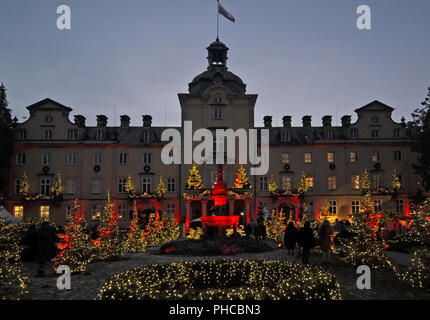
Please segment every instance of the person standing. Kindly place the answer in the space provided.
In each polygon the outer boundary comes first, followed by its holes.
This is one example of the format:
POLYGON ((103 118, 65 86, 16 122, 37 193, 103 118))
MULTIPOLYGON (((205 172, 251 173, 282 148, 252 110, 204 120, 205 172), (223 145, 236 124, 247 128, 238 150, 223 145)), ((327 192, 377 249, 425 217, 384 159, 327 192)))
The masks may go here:
POLYGON ((284 244, 286 248, 288 251, 288 255, 294 255, 294 252, 297 240, 297 228, 295 227, 293 222, 290 222, 287 227, 284 234, 284 244))
POLYGON ((320 246, 322 251, 323 258, 323 262, 325 261, 330 262, 331 260, 331 247, 332 243, 331 239, 333 232, 329 221, 325 220, 323 223, 319 233, 320 246))
POLYGON ((309 263, 309 260, 310 250, 315 247, 316 243, 315 236, 314 238, 313 230, 310 226, 310 222, 306 221, 304 226, 300 231, 300 236, 302 251, 302 263, 309 263))

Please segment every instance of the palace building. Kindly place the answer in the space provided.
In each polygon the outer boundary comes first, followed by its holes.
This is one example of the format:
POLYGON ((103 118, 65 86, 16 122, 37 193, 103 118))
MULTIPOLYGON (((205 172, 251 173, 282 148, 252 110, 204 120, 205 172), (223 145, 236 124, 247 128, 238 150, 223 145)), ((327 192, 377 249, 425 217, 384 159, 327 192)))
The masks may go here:
MULTIPOLYGON (((418 156, 412 152, 405 122, 398 123, 392 120, 393 108, 376 100, 355 110, 359 119, 353 124, 350 115, 341 117, 341 126, 332 126, 332 116, 324 116, 319 124, 313 124, 311 115, 303 115, 303 126, 292 127, 292 116, 284 115, 282 127, 273 127, 271 115, 264 117, 264 127, 255 126, 254 112, 258 95, 246 93, 246 83, 227 69, 228 47, 217 39, 207 48, 209 65, 206 71, 195 77, 189 85, 189 92, 178 94, 181 110, 181 122, 176 129, 181 131, 185 121, 192 121, 193 129, 206 128, 212 131, 219 129, 270 129, 269 173, 263 176, 250 176, 249 166, 245 166, 250 183, 243 188, 235 188, 235 177, 240 165, 223 165, 224 180, 228 187, 227 206, 229 214, 242 215, 242 222, 249 221, 264 207, 270 211, 282 209, 296 220, 306 214, 310 218, 320 219, 320 207, 326 207, 330 219, 344 219, 359 209, 361 196, 360 179, 366 168, 373 188, 373 198, 377 209, 389 210, 403 216, 409 213, 409 197, 417 193, 419 180, 412 167, 418 156), (391 187, 394 172, 398 177, 400 185, 394 196, 391 187), (304 193, 298 193, 299 187, 304 180, 308 190, 304 193)), ((87 126, 84 115, 77 115, 70 119, 71 108, 50 99, 45 99, 27 107, 30 117, 18 126, 6 208, 19 218, 41 216, 63 225, 75 199, 79 201, 89 224, 96 224, 107 197, 108 189, 124 226, 130 219, 130 211, 134 199, 140 211, 155 210, 174 216, 188 227, 193 220, 210 214, 213 207, 212 188, 216 179, 217 165, 197 165, 204 187, 190 190, 186 185, 191 165, 165 165, 161 160, 161 150, 168 143, 161 141, 162 132, 168 128, 152 126, 152 116, 145 114, 140 127, 131 127, 128 115, 121 116, 120 126, 108 126, 108 118, 103 115, 97 116, 97 126, 87 126), (161 178, 167 188, 163 194, 156 193, 161 178), (131 181, 135 190, 133 194, 129 192, 131 181)), ((215 147, 224 141, 213 141, 215 147)), ((297 110, 285 110, 285 114, 297 110)))

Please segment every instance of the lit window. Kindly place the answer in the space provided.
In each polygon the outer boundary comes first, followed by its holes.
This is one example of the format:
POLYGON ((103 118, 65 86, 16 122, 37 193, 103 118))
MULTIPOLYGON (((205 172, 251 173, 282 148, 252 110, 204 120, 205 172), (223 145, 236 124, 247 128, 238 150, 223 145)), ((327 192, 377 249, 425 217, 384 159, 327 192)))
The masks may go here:
POLYGON ((314 178, 311 176, 307 176, 306 179, 306 185, 309 191, 312 191, 314 187, 314 178))
POLYGON ((52 130, 50 129, 46 130, 44 130, 44 139, 47 140, 52 140, 52 130))
POLYGON ((68 139, 71 140, 77 140, 78 134, 78 130, 76 129, 69 129, 68 132, 68 139))
POLYGON ((48 220, 50 215, 50 207, 48 206, 41 206, 40 209, 40 217, 45 220, 48 220))
POLYGON ((383 178, 382 174, 375 174, 373 175, 372 176, 373 183, 373 187, 376 191, 377 190, 381 188, 382 188, 383 184, 383 178))
POLYGON ((374 200, 374 207, 375 211, 382 211, 383 207, 383 203, 382 200, 374 200))
POLYGON ((360 175, 353 175, 351 176, 352 188, 354 190, 359 190, 360 188, 360 175))
POLYGON ((354 214, 359 213, 360 209, 360 200, 353 200, 352 203, 352 213, 354 214))
POLYGON ((102 154, 100 153, 93 153, 92 157, 92 161, 94 165, 101 165, 102 163, 102 154))
POLYGON ((222 120, 223 118, 223 110, 221 109, 214 109, 213 119, 216 120, 222 120))
POLYGON ((118 192, 121 193, 126 193, 126 187, 127 179, 125 178, 119 178, 118 181, 118 192))
POLYGON ((91 214, 92 220, 99 220, 101 216, 101 209, 99 205, 93 205, 91 210, 91 214))
POLYGON ((282 153, 281 160, 282 158, 282 163, 285 164, 289 164, 290 162, 290 153, 288 152, 284 152, 286 153, 282 153))
POLYGON ((176 212, 176 204, 174 203, 170 203, 167 205, 167 209, 166 212, 169 217, 174 217, 176 212))
POLYGON ((51 157, 49 153, 45 153, 43 154, 42 155, 42 165, 50 165, 51 163, 51 157))
POLYGON ((175 192, 176 190, 176 182, 175 178, 168 178, 167 181, 167 192, 175 192))
POLYGON ((397 161, 401 161, 402 159, 402 152, 400 151, 394 151, 394 160, 397 161))
POLYGON ((379 129, 372 129, 371 134, 373 139, 374 138, 379 138, 379 129))
POLYGON ((126 216, 126 205, 124 204, 118 204, 117 209, 117 214, 119 219, 124 219, 126 216))
POLYGON ((102 184, 101 178, 95 178, 93 179, 92 180, 92 193, 95 194, 101 194, 102 184))
POLYGON ((336 190, 336 176, 329 176, 328 179, 328 188, 331 192, 332 191, 336 190))
POLYGON ((327 152, 327 162, 330 163, 334 163, 335 161, 335 153, 333 152, 327 152))
POLYGON ((18 219, 21 219, 22 221, 23 217, 24 207, 22 206, 15 206, 14 209, 14 217, 18 219))
POLYGON ((358 161, 358 152, 353 151, 351 152, 350 153, 350 162, 353 163, 358 161))
POLYGON ((142 177, 142 193, 151 193, 152 191, 152 177, 142 177))
POLYGON ((127 164, 128 162, 128 154, 126 153, 120 153, 119 156, 119 164, 127 164))
POLYGON ((335 216, 333 215, 337 215, 337 201, 335 200, 329 200, 329 206, 328 210, 330 215, 335 216))
POLYGON ((66 181, 66 194, 72 195, 76 194, 76 180, 71 179, 66 181))
POLYGON ((380 156, 379 152, 375 151, 373 152, 372 152, 371 156, 372 162, 379 162, 380 160, 380 156))
POLYGON ((49 178, 41 178, 40 181, 40 192, 42 195, 49 196, 50 194, 51 183, 51 179, 49 178))
POLYGON ((143 164, 152 164, 152 153, 144 153, 143 156, 143 164))
POLYGON ((282 176, 282 187, 284 191, 290 192, 292 188, 292 177, 290 176, 282 176))
POLYGON ((397 200, 396 203, 396 212, 399 214, 403 214, 404 212, 404 201, 402 200, 397 200))
POLYGON ((67 165, 76 165, 77 163, 77 153, 68 153, 67 156, 67 165))
POLYGON ((308 152, 307 152, 305 153, 304 154, 304 162, 307 163, 312 163, 312 153, 308 152))
POLYGON ((259 190, 265 192, 268 190, 268 184, 267 177, 260 177, 259 180, 259 190))
POLYGON ((22 165, 26 163, 26 154, 24 153, 18 153, 16 157, 16 164, 18 165, 22 165))

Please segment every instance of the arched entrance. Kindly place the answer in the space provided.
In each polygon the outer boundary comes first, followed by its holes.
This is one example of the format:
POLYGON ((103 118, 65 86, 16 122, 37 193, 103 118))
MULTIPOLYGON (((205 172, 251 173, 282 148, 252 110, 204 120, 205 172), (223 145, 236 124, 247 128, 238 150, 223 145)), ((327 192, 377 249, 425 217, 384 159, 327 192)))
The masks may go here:
POLYGON ((282 210, 285 215, 287 221, 291 219, 292 220, 296 220, 296 208, 292 203, 286 202, 282 202, 278 207, 279 212, 282 210))

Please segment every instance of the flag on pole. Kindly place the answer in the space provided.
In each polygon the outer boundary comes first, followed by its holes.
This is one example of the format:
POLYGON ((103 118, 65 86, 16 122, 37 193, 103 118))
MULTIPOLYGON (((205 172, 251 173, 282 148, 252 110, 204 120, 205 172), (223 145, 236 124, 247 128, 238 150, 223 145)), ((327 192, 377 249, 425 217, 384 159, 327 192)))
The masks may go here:
POLYGON ((222 15, 226 18, 228 19, 234 23, 237 20, 221 5, 218 1, 218 13, 222 15))

